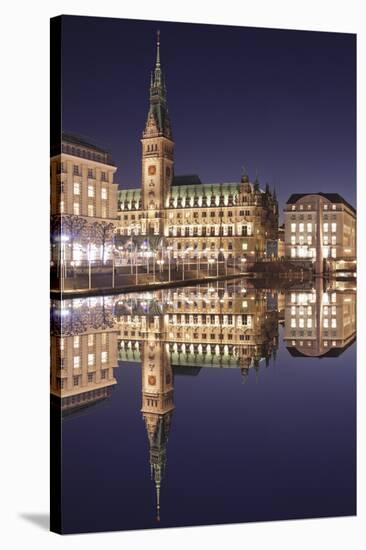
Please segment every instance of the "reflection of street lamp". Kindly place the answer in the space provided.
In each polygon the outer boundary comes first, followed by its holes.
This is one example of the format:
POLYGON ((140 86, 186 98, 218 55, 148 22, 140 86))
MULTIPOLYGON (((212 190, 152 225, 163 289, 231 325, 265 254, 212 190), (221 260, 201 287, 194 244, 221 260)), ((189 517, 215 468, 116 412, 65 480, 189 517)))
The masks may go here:
POLYGON ((168 280, 170 283, 171 279, 171 252, 173 248, 170 244, 167 248, 168 254, 168 280))

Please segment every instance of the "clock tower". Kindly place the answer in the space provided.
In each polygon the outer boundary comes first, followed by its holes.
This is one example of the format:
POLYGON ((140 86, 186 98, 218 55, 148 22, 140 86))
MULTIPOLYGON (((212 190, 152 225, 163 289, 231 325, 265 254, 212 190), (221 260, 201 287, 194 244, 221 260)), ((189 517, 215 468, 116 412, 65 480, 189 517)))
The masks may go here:
POLYGON ((161 69, 160 58, 160 31, 157 35, 157 44, 156 63, 154 71, 151 75, 150 90, 150 106, 145 127, 141 141, 142 145, 142 207, 146 212, 147 221, 146 233, 163 234, 161 224, 163 220, 162 211, 169 197, 173 177, 174 155, 174 144, 167 105, 165 80, 161 69))

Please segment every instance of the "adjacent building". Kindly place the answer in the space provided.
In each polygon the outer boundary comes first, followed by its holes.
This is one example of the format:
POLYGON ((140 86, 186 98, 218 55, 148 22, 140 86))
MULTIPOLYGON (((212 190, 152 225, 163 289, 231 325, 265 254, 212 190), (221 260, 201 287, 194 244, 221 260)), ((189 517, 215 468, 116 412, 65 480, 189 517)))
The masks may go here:
POLYGON ((118 186, 114 181, 114 175, 117 169, 112 160, 109 152, 79 137, 64 133, 61 140, 60 149, 56 149, 51 159, 51 238, 53 247, 52 258, 56 263, 62 254, 65 259, 81 266, 84 260, 104 261, 111 256, 112 250, 106 246, 106 241, 111 241, 111 236, 115 230, 117 222, 118 186))
POLYGON ((285 256, 292 259, 311 260, 314 264, 316 273, 323 273, 326 269, 339 270, 355 269, 356 256, 356 211, 350 204, 337 193, 310 193, 306 194, 294 194, 288 199, 284 213, 285 219, 285 256))

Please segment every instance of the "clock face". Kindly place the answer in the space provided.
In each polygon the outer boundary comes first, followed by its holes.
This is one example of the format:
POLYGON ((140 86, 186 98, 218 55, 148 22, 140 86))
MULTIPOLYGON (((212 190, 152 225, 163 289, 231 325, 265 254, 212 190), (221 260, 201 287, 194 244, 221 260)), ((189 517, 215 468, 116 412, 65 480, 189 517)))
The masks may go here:
POLYGON ((155 385, 156 383, 156 377, 151 375, 148 377, 148 381, 149 385, 155 385))
POLYGON ((148 174, 151 175, 155 175, 156 173, 156 166, 154 165, 150 165, 148 168, 148 174))

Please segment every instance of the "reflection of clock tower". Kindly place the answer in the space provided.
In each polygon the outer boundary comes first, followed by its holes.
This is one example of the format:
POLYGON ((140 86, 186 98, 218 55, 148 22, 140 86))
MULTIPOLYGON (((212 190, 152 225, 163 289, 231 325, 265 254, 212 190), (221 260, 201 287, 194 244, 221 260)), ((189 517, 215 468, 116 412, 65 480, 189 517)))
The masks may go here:
POLYGON ((149 443, 149 448, 151 475, 155 483, 156 493, 157 520, 160 521, 160 488, 166 464, 166 448, 174 406, 173 395, 173 377, 168 350, 164 342, 151 337, 147 340, 142 342, 142 412, 146 427, 149 443))
POLYGON ((150 106, 146 124, 141 141, 142 145, 142 207, 146 211, 149 221, 146 231, 161 235, 163 228, 159 227, 160 217, 155 214, 163 209, 166 201, 169 196, 173 175, 174 153, 174 144, 166 99, 166 87, 160 64, 160 35, 158 30, 157 39, 157 53, 155 69, 151 76, 150 93, 150 106))

